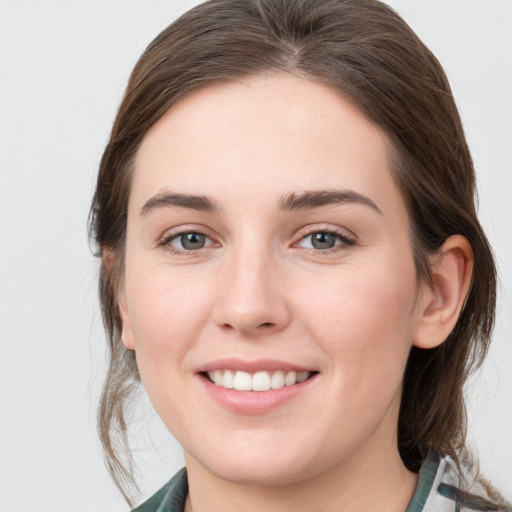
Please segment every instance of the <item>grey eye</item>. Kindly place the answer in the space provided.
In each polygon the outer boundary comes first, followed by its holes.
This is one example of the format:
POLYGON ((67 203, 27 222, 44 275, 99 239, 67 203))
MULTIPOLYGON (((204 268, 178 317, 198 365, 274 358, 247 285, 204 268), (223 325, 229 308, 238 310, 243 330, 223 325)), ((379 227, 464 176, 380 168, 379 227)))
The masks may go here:
POLYGON ((316 249, 329 249, 334 247, 336 243, 337 236, 331 233, 325 232, 318 232, 310 235, 311 239, 311 245, 316 249))
POLYGON ((327 251, 331 249, 341 248, 350 246, 354 244, 354 241, 343 234, 332 231, 314 231, 302 238, 297 244, 298 247, 309 249, 313 249, 317 251, 327 251))
POLYGON ((184 233, 178 236, 172 240, 171 245, 177 244, 179 249, 183 249, 189 251, 197 250, 202 248, 206 246, 208 238, 206 235, 200 233, 190 232, 188 233, 184 233))

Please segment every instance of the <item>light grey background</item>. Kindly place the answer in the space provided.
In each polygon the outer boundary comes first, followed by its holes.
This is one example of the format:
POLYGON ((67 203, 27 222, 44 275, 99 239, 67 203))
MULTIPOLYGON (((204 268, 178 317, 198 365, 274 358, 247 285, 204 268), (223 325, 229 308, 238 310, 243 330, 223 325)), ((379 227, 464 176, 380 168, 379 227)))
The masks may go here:
MULTIPOLYGON (((130 70, 141 51, 166 24, 197 2, 182 0, 0 0, 0 512, 123 511, 128 509, 108 479, 95 431, 95 408, 104 368, 104 344, 96 292, 97 264, 89 253, 86 240, 86 222, 97 166, 130 70)), ((480 214, 496 253, 501 275, 500 307, 494 345, 482 373, 469 386, 470 443, 478 447, 483 470, 504 491, 512 497, 512 334, 512 0, 397 0, 389 2, 399 11, 437 55, 449 75, 462 115, 477 169, 480 194, 480 214)), ((134 433, 145 495, 155 491, 183 462, 179 451, 142 396, 136 413, 134 433)))

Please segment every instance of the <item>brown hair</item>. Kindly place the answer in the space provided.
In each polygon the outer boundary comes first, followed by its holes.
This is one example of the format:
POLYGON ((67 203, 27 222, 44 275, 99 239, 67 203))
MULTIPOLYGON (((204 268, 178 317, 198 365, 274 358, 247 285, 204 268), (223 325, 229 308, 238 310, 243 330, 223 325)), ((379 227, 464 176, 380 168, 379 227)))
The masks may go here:
POLYGON ((270 71, 283 71, 315 80, 338 90, 386 132, 392 142, 395 177, 409 209, 413 249, 419 279, 430 280, 429 256, 437 251, 449 235, 460 234, 469 239, 475 260, 472 286, 456 327, 443 344, 433 350, 412 349, 405 372, 398 435, 400 453, 407 468, 417 470, 431 448, 458 461, 465 456, 465 406, 462 388, 470 372, 481 363, 487 350, 493 326, 496 294, 496 271, 490 247, 477 218, 475 207, 475 179, 472 161, 448 81, 437 59, 392 9, 376 0, 211 0, 188 11, 151 42, 133 70, 100 165, 97 187, 90 212, 90 234, 103 256, 99 282, 102 311, 108 339, 110 364, 99 408, 99 428, 108 466, 117 484, 128 500, 128 486, 133 483, 124 412, 129 398, 139 379, 134 353, 125 349, 120 339, 121 323, 117 303, 117 284, 122 273, 128 201, 134 156, 146 132, 173 104, 189 92, 219 82, 270 71), (107 269, 106 254, 113 255, 114 269, 107 269))

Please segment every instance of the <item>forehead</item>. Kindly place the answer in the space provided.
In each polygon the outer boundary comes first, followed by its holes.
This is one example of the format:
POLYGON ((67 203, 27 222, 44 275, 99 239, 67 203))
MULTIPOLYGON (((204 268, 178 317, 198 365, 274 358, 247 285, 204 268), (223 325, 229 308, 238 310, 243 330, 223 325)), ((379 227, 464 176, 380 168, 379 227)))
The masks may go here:
POLYGON ((148 197, 166 189, 206 194, 226 198, 246 195, 245 199, 282 195, 297 190, 344 188, 355 189, 367 195, 377 194, 385 202, 401 201, 389 164, 389 142, 384 132, 362 114, 354 105, 335 90, 316 82, 281 73, 218 84, 196 91, 179 101, 148 131, 136 156, 132 195, 137 204, 142 204, 148 197))

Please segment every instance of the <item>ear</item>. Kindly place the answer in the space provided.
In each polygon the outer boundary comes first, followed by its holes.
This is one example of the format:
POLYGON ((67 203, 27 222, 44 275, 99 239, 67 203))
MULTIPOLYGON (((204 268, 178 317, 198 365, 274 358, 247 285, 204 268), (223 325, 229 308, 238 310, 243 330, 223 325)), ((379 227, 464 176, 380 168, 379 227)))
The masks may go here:
POLYGON ((118 306, 121 319, 122 323, 122 333, 121 337, 124 345, 128 350, 134 350, 135 348, 133 333, 130 320, 129 312, 127 304, 125 287, 124 282, 120 282, 118 292, 118 306))
POLYGON ((115 292, 117 295, 117 304, 122 324, 122 333, 121 335, 122 341, 126 348, 130 350, 134 350, 133 335, 130 322, 127 304, 125 286, 119 267, 118 259, 114 252, 110 249, 104 249, 102 253, 102 260, 110 276, 112 285, 115 287, 115 292))
POLYGON ((432 284, 424 284, 424 289, 420 298, 419 309, 420 318, 416 330, 413 342, 416 347, 427 349, 436 347, 443 343, 455 326, 463 307, 470 288, 473 266, 473 255, 471 247, 467 239, 460 235, 453 235, 447 239, 431 263, 432 273, 432 284))

